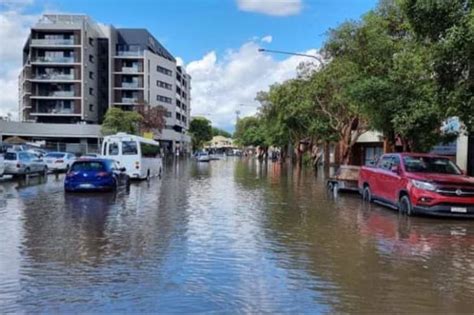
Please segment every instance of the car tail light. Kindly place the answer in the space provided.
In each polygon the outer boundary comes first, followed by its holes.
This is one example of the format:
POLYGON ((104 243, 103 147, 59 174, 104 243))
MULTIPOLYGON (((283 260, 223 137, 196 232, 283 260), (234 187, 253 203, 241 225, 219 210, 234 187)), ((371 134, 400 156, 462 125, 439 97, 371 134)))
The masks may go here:
POLYGON ((140 168, 140 164, 137 160, 137 162, 135 162, 135 168, 138 169, 140 168))
POLYGON ((76 174, 77 176, 77 172, 68 172, 66 175, 66 177, 70 178, 75 176, 76 174))
POLYGON ((97 173, 97 176, 100 177, 105 177, 109 175, 109 173, 105 172, 101 172, 97 173))
POLYGON ((55 163, 62 163, 65 161, 63 160, 56 160, 55 163))

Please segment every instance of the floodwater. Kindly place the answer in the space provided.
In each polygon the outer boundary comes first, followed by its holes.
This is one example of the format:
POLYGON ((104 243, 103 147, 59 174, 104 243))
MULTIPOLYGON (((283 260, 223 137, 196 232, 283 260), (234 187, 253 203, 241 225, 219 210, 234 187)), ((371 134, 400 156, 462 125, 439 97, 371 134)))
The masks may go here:
POLYGON ((96 194, 64 194, 61 178, 49 177, 46 182, 34 179, 29 183, 0 181, 0 312, 216 312, 220 313, 251 312, 291 313, 300 312, 388 312, 445 313, 474 312, 474 221, 464 221, 400 216, 392 210, 362 203, 357 195, 341 195, 336 200, 326 193, 324 181, 307 170, 288 169, 272 163, 266 164, 230 158, 209 163, 181 162, 167 165, 163 178, 133 184, 128 192, 96 194))

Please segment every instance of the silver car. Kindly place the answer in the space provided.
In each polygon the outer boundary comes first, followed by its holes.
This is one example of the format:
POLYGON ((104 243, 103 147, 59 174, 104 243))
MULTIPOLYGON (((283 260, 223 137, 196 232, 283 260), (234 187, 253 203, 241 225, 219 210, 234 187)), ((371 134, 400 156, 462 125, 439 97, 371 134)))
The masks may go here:
POLYGON ((38 158, 35 154, 29 152, 23 151, 7 151, 4 156, 4 165, 5 167, 4 174, 13 175, 22 175, 31 174, 38 173, 36 174, 46 175, 48 170, 46 163, 42 159, 38 158))

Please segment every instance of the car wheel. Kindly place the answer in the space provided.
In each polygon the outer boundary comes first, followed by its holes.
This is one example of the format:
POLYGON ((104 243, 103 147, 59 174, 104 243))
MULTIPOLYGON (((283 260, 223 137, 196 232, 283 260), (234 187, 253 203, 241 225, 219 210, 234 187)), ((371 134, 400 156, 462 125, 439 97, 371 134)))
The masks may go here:
POLYGON ((408 215, 409 216, 411 216, 413 212, 413 208, 409 197, 408 195, 404 195, 400 198, 399 203, 399 211, 408 215))
POLYGON ((369 202, 369 204, 372 200, 372 195, 371 190, 369 186, 365 186, 363 190, 362 196, 364 201, 369 202))
POLYGON ((147 181, 150 180, 150 176, 151 178, 150 174, 150 170, 147 171, 146 179, 147 181))

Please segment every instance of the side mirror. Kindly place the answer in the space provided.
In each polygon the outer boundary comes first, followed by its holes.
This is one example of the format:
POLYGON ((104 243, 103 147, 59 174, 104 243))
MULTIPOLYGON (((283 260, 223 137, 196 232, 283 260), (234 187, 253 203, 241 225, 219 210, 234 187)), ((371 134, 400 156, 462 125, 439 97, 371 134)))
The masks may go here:
POLYGON ((126 172, 126 168, 124 167, 122 167, 118 169, 120 170, 118 171, 122 172, 126 172))
POLYGON ((392 165, 391 167, 391 171, 394 173, 399 174, 400 170, 399 166, 397 165, 392 165))

